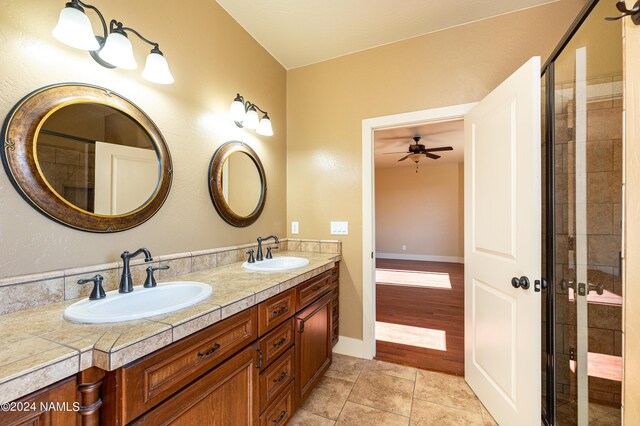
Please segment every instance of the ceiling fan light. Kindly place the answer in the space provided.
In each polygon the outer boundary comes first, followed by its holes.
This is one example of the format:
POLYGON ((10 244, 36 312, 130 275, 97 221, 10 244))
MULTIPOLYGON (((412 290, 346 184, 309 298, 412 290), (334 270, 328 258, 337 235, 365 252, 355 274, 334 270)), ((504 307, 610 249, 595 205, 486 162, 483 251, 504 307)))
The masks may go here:
POLYGON ((410 159, 416 163, 418 163, 422 157, 424 155, 415 153, 413 154, 411 154, 408 156, 409 158, 410 159))
POLYGON ((58 23, 51 34, 59 41, 71 47, 90 51, 94 51, 100 49, 100 45, 96 39, 90 20, 79 5, 69 2, 60 12, 58 23))
POLYGON ((125 69, 137 69, 137 63, 133 54, 133 50, 132 45, 125 33, 122 31, 115 30, 109 34, 102 49, 100 50, 99 55, 101 59, 110 64, 125 69))

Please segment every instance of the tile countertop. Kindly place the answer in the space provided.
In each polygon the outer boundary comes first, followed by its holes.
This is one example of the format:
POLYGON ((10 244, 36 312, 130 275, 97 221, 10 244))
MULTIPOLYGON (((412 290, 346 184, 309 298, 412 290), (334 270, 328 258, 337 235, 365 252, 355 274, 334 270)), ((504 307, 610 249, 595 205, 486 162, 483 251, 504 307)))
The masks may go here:
POLYGON ((242 262, 177 277, 170 281, 184 280, 205 282, 213 287, 213 293, 209 298, 193 306, 167 314, 139 320, 105 324, 77 324, 63 319, 63 310, 80 299, 73 300, 0 316, 0 403, 8 402, 42 388, 93 366, 106 370, 114 370, 217 322, 291 288, 314 276, 331 269, 342 257, 338 254, 311 253, 305 252, 286 252, 281 254, 308 258, 311 262, 306 267, 287 272, 273 273, 251 272, 242 268, 242 262))

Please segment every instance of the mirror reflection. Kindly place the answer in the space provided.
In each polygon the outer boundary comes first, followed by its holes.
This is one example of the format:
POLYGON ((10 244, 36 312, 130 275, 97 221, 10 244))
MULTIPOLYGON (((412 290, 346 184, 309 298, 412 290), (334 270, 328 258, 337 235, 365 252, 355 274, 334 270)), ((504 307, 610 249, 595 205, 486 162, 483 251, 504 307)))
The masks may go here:
POLYGON ((244 152, 234 152, 226 158, 223 166, 222 177, 222 190, 224 198, 233 212, 240 216, 246 217, 250 215, 259 205, 261 201, 262 189, 262 184, 260 174, 257 166, 249 155, 244 152))
POLYGON ((53 190, 70 204, 84 211, 109 216, 119 216, 136 210, 144 205, 155 193, 161 178, 158 153, 148 133, 132 118, 123 112, 105 105, 96 103, 79 103, 62 107, 49 116, 43 124, 36 138, 36 160, 42 175, 53 190))

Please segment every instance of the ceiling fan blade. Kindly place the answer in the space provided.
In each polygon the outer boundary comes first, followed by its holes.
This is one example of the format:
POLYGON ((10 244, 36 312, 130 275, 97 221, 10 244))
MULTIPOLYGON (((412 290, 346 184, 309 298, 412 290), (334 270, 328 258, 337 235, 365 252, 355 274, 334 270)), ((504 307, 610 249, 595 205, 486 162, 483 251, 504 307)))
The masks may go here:
POLYGON ((398 160, 398 162, 406 160, 409 156, 410 155, 407 155, 402 158, 398 160))
POLYGON ((444 147, 430 148, 423 151, 425 152, 432 152, 447 151, 451 151, 454 149, 450 146, 446 147, 444 147))
POLYGON ((425 157, 426 155, 427 157, 435 160, 436 159, 438 159, 442 157, 439 155, 429 153, 425 153, 425 157))
POLYGON ((401 151, 403 152, 391 152, 383 153, 383 155, 392 154, 404 154, 408 153, 405 151, 401 151))

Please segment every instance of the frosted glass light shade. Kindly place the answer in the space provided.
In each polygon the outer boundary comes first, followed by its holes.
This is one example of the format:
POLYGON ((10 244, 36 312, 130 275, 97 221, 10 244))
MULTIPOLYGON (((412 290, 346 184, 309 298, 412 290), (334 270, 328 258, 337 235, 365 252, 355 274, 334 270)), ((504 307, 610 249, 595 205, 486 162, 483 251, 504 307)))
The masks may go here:
POLYGON ((108 35, 103 48, 100 50, 99 55, 101 59, 110 64, 125 69, 137 69, 137 64, 133 54, 133 50, 130 40, 124 35, 117 32, 113 32, 108 35))
POLYGON ((161 53, 151 52, 147 57, 145 67, 142 73, 142 77, 149 81, 159 84, 171 84, 175 81, 169 69, 168 62, 161 53))
POLYGON ((55 38, 61 42, 71 47, 91 51, 99 50, 100 45, 96 39, 89 19, 82 10, 77 9, 69 6, 62 9, 60 13, 58 23, 51 33, 55 38))
POLYGON ((256 134, 257 133, 264 136, 272 136, 273 134, 272 126, 270 120, 266 114, 260 121, 256 130, 256 134))
POLYGON ((238 100, 234 100, 231 105, 229 111, 229 115, 232 120, 236 122, 242 123, 245 119, 245 110, 243 102, 238 100))
POLYGON ((421 159, 423 155, 421 154, 410 154, 408 158, 417 163, 421 160, 421 159))
POLYGON ((249 109, 246 114, 245 121, 244 119, 243 126, 246 128, 251 129, 255 129, 258 127, 259 123, 259 117, 257 111, 253 108, 249 108, 249 109))

